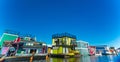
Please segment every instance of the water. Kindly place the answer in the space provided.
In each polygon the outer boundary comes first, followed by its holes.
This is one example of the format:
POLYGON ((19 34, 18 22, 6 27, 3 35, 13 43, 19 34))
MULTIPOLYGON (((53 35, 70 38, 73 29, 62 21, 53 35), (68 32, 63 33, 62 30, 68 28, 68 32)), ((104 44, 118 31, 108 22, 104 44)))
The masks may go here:
MULTIPOLYGON (((119 57, 117 56, 112 55, 109 55, 105 56, 83 56, 79 58, 67 58, 69 59, 61 58, 49 58, 46 60, 35 60, 32 62, 120 62, 119 60, 117 61, 114 60, 119 57)), ((25 60, 27 61, 17 61, 18 62, 29 62, 29 60, 25 60)), ((8 62, 10 61, 6 61, 4 62, 8 62)), ((13 62, 13 61, 12 60, 12 62, 13 62)), ((15 62, 16 62, 16 61, 15 61, 15 62)))
POLYGON ((48 62, 116 62, 115 59, 117 56, 109 55, 107 56, 83 56, 79 58, 71 58, 67 59, 57 58, 50 58, 47 60, 45 61, 48 62))

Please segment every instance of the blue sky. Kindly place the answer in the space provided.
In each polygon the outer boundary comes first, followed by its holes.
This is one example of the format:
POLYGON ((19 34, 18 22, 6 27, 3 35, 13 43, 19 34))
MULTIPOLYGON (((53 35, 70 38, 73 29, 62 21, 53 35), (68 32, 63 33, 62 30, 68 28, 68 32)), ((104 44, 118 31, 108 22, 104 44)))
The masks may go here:
MULTIPOLYGON (((51 38, 52 34, 66 32, 76 35, 78 40, 83 40, 88 42, 92 45, 98 45, 105 44, 113 46, 116 46, 116 44, 120 45, 119 43, 120 37, 120 1, 118 0, 0 0, 0 35, 2 35, 2 34, 5 29, 9 29, 22 32, 23 33, 30 33, 36 35, 38 40, 40 40, 44 41, 49 44, 51 44, 51 38), (115 44, 110 44, 113 43, 115 44)), ((118 45, 117 47, 119 47, 118 45)))

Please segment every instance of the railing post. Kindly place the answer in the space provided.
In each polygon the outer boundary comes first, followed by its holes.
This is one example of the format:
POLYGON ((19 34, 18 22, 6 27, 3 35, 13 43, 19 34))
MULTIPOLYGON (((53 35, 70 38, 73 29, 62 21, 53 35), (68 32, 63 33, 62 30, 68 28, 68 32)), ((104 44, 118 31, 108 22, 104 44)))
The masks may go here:
POLYGON ((31 57, 30 58, 30 62, 33 62, 33 60, 35 52, 33 52, 31 57))

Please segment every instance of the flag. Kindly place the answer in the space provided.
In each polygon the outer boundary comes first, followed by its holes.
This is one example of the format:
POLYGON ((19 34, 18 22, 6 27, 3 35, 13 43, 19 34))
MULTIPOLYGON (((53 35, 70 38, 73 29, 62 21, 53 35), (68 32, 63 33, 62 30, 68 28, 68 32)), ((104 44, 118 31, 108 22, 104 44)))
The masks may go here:
POLYGON ((21 38, 19 37, 15 39, 14 42, 15 43, 19 43, 21 40, 21 38))

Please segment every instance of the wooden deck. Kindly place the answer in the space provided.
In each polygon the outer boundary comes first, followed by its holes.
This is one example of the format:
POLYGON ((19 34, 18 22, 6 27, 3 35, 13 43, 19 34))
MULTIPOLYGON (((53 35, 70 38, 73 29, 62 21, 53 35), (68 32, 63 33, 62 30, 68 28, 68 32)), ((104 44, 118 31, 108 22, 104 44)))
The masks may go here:
POLYGON ((69 56, 71 55, 61 54, 50 54, 47 56, 57 58, 71 58, 76 57, 80 57, 82 55, 73 55, 69 56))
POLYGON ((36 55, 32 56, 30 55, 28 56, 17 56, 5 57, 4 60, 6 62, 16 62, 21 61, 19 62, 23 61, 27 61, 30 62, 31 58, 32 57, 33 57, 33 60, 45 60, 46 59, 46 55, 36 55))

